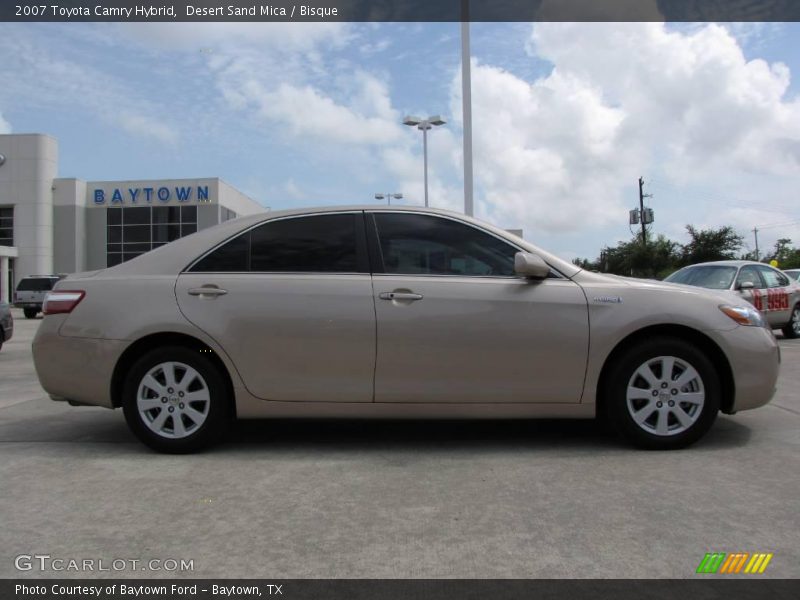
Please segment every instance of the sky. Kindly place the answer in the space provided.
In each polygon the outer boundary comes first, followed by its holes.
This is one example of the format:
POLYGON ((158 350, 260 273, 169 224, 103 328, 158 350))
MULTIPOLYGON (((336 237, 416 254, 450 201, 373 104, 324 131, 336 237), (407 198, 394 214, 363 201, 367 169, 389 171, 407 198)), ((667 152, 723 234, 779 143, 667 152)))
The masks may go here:
MULTIPOLYGON (((404 204, 423 204, 422 133, 401 123, 404 115, 442 115, 448 123, 429 132, 430 205, 463 212, 460 23, 1 23, 0 36, 0 133, 47 133, 59 139, 61 176, 92 180, 220 177, 271 209, 375 202, 374 193, 402 192, 404 204)), ((504 228, 522 228, 526 239, 565 258, 597 257, 602 247, 632 237, 627 211, 638 206, 638 178, 642 175, 656 219, 650 232, 686 242, 685 224, 703 227, 733 226, 746 237, 745 251, 754 248, 752 228, 758 227, 761 252, 783 236, 800 243, 800 24, 526 23, 472 23, 471 28, 475 216, 504 228)))

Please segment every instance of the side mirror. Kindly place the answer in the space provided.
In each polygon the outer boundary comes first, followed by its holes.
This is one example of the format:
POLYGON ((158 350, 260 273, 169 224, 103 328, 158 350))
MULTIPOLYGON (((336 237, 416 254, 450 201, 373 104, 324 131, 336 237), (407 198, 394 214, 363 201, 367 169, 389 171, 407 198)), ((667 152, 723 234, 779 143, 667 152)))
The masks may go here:
POLYGON ((538 279, 544 279, 550 274, 550 268, 544 260, 539 256, 534 254, 523 252, 519 252, 515 254, 514 268, 516 274, 522 277, 538 279))
POLYGON ((736 287, 741 290, 749 290, 754 288, 754 286, 753 282, 747 281, 743 282, 742 282, 736 287))

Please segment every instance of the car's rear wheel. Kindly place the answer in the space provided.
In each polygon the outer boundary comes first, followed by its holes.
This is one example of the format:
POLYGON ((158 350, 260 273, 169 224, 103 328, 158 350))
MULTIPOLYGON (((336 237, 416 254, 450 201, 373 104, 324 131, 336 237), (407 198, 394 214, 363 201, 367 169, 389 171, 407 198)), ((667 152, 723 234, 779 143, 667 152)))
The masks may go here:
POLYGON ((800 304, 794 306, 792 311, 790 320, 782 329, 783 334, 786 338, 793 339, 800 337, 800 304))
POLYGON ((208 359, 195 350, 180 346, 158 348, 142 356, 131 368, 125 380, 123 390, 123 409, 127 423, 136 436, 144 443, 157 451, 169 453, 185 453, 197 451, 214 443, 222 437, 230 420, 230 400, 224 380, 217 367, 208 359))
POLYGON ((720 406, 721 392, 719 377, 713 364, 703 352, 690 343, 677 338, 659 337, 635 345, 625 351, 613 364, 607 378, 604 400, 607 416, 621 434, 635 445, 649 449, 675 449, 685 447, 695 442, 707 432, 716 418, 720 406))
POLYGON ((38 313, 38 310, 34 308, 24 308, 23 311, 24 315, 27 319, 31 319, 35 318, 38 313))

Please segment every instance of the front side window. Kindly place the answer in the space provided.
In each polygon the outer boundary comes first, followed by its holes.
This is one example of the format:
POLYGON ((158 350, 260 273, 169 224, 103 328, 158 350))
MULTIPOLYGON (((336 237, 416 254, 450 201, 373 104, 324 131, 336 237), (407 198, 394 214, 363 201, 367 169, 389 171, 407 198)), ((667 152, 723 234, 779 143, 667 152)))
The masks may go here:
POLYGON ((751 265, 741 267, 736 283, 736 287, 740 289, 743 283, 752 283, 754 289, 760 289, 765 287, 755 266, 751 265))
POLYGON ((448 219, 429 215, 394 213, 375 213, 374 217, 385 273, 415 275, 494 276, 514 276, 514 257, 518 249, 498 238, 470 226, 448 219))
POLYGON ((227 242, 196 263, 190 271, 196 272, 280 272, 349 273, 360 272, 357 257, 357 243, 356 214, 317 215, 271 221, 244 233, 227 242))

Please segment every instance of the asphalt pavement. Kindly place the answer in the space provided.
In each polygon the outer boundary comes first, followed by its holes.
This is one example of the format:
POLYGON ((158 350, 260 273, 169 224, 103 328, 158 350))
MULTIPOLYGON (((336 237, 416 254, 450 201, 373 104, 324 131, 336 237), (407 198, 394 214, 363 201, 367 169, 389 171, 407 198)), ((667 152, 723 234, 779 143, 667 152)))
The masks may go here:
POLYGON ((591 421, 258 421, 238 423, 229 442, 200 455, 166 456, 149 451, 129 434, 121 412, 100 408, 76 408, 49 400, 36 381, 29 344, 40 320, 27 320, 16 310, 16 335, 0 352, 0 577, 544 578, 692 578, 706 552, 766 552, 774 555, 764 574, 737 577, 799 577, 800 571, 798 500, 800 496, 800 340, 780 340, 783 362, 777 395, 767 407, 719 418, 707 437, 689 449, 671 452, 635 451, 591 421))

